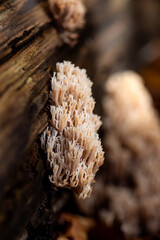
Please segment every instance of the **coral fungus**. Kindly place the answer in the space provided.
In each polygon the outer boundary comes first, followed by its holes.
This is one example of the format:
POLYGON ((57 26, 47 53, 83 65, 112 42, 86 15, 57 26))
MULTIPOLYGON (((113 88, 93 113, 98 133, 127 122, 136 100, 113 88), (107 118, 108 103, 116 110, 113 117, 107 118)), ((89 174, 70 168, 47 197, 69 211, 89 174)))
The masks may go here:
POLYGON ((108 152, 108 157, 107 161, 109 166, 110 166, 108 174, 109 183, 106 189, 106 196, 109 200, 109 210, 112 214, 113 218, 120 220, 122 231, 129 235, 135 235, 143 232, 142 230, 154 234, 158 233, 160 229, 160 193, 159 189, 160 183, 160 125, 157 113, 154 109, 152 100, 150 95, 145 88, 141 77, 137 74, 131 71, 125 72, 112 75, 106 83, 106 95, 103 104, 106 115, 105 120, 106 129, 105 146, 108 152))
POLYGON ((62 30, 61 35, 64 41, 65 42, 69 44, 74 45, 76 42, 77 36, 78 38, 77 30, 83 28, 85 22, 84 18, 86 11, 85 7, 82 1, 80 0, 49 0, 49 3, 52 14, 58 25, 61 29, 62 30))
POLYGON ((51 123, 44 132, 41 138, 42 147, 47 151, 47 159, 52 170, 53 170, 53 174, 49 178, 51 182, 60 187, 70 187, 74 189, 74 191, 78 193, 79 197, 83 199, 90 195, 92 189, 91 184, 94 180, 95 175, 98 169, 103 163, 103 153, 100 140, 96 132, 99 128, 101 124, 99 117, 93 113, 95 102, 92 96, 91 89, 92 83, 87 76, 85 70, 75 66, 69 62, 65 62, 61 63, 57 63, 56 67, 58 72, 54 74, 51 81, 52 89, 50 93, 51 104, 50 108, 51 118, 52 116, 51 123))

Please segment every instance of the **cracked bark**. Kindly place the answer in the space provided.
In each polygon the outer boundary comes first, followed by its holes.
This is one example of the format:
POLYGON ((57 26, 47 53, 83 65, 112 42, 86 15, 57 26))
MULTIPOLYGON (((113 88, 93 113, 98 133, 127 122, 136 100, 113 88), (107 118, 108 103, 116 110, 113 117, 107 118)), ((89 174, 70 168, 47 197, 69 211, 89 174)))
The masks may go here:
POLYGON ((45 173, 42 159, 43 153, 41 153, 40 145, 36 138, 45 126, 48 120, 47 110, 45 106, 48 99, 49 85, 51 74, 55 65, 56 61, 60 60, 59 53, 62 43, 52 22, 52 18, 47 13, 47 1, 19 1, 21 0, 11 1, 7 0, 0 3, 0 26, 1 30, 0 35, 0 126, 0 162, 1 166, 0 171, 0 233, 1 239, 14 239, 17 234, 21 231, 24 225, 30 218, 36 208, 42 201, 45 195, 43 181, 45 177, 45 173))

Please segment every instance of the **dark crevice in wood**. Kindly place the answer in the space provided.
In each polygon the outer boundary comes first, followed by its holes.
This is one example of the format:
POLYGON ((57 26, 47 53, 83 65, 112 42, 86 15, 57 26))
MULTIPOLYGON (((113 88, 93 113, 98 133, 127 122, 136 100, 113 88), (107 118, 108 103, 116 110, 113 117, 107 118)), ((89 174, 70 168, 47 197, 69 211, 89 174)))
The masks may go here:
POLYGON ((12 48, 12 52, 6 55, 2 58, 0 60, 0 65, 1 65, 7 61, 23 48, 24 49, 28 47, 34 40, 36 38, 41 35, 42 35, 42 34, 44 30, 53 28, 53 25, 51 23, 47 23, 47 24, 43 26, 40 28, 39 28, 38 32, 37 32, 33 35, 27 39, 25 40, 20 44, 17 44, 22 40, 24 39, 22 38, 25 38, 30 35, 30 33, 35 29, 33 28, 28 31, 25 30, 22 36, 18 38, 17 37, 10 42, 9 41, 8 47, 11 47, 12 48), (25 32, 25 35, 24 33, 25 32))
MULTIPOLYGON (((17 48, 16 44, 17 46, 18 44, 21 40, 23 40, 27 37, 29 36, 33 29, 34 31, 35 27, 32 28, 28 30, 25 30, 22 35, 23 36, 17 37, 9 42, 8 45, 8 47, 10 47, 14 50, 12 51, 16 50, 16 46, 17 48)), ((30 40, 29 38, 28 40, 30 40)), ((3 43, 2 44, 3 46, 3 43)), ((22 46, 23 48, 23 45, 22 46)))

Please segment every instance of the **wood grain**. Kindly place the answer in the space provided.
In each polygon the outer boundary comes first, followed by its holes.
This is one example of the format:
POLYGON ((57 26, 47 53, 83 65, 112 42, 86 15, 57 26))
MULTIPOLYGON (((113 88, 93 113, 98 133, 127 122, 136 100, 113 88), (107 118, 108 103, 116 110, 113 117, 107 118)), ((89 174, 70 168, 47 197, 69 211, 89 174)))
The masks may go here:
MULTIPOLYGON (((3 163, 0 172, 0 182, 6 181, 7 173, 9 174, 9 169, 12 169, 13 165, 18 162, 18 159, 26 149, 25 149, 30 143, 30 139, 31 137, 33 142, 31 127, 47 100, 48 94, 45 87, 48 82, 50 77, 49 68, 46 61, 54 54, 57 47, 61 45, 61 44, 56 31, 52 26, 49 26, 39 35, 30 44, 26 45, 0 66, 1 77, 0 78, 0 114, 1 118, 0 120, 1 134, 0 141, 1 151, 0 159, 3 163), (41 93, 43 89, 43 95, 41 93)), ((17 36, 13 37, 17 39, 17 36)), ((41 12, 41 7, 39 6, 41 12)))
POLYGON ((40 205, 45 193, 42 182, 45 174, 39 143, 33 143, 46 124, 48 119, 48 112, 45 107, 48 98, 50 77, 56 62, 60 59, 58 51, 63 44, 59 38, 58 34, 51 17, 49 16, 46 1, 30 0, 24 0, 8 1, 0 2, 0 97, 0 162, 1 166, 0 171, 0 233, 1 239, 13 239, 22 228, 32 214, 34 209, 40 205))

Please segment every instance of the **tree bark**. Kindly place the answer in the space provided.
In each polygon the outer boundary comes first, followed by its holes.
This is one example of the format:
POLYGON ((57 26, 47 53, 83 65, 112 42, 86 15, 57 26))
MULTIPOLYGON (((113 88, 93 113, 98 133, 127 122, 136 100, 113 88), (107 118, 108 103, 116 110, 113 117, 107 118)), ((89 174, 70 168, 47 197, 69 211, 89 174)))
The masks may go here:
POLYGON ((1 239, 14 239, 24 224, 34 212, 34 210, 41 202, 45 193, 42 182, 45 174, 40 147, 40 142, 34 141, 38 135, 43 129, 47 123, 48 119, 48 112, 45 106, 48 99, 50 77, 56 62, 60 59, 58 49, 62 46, 62 42, 59 37, 48 11, 46 1, 29 1, 23 0, 9 1, 3 1, 0 5, 0 26, 1 30, 0 37, 0 150, 0 223, 0 233, 1 239))

